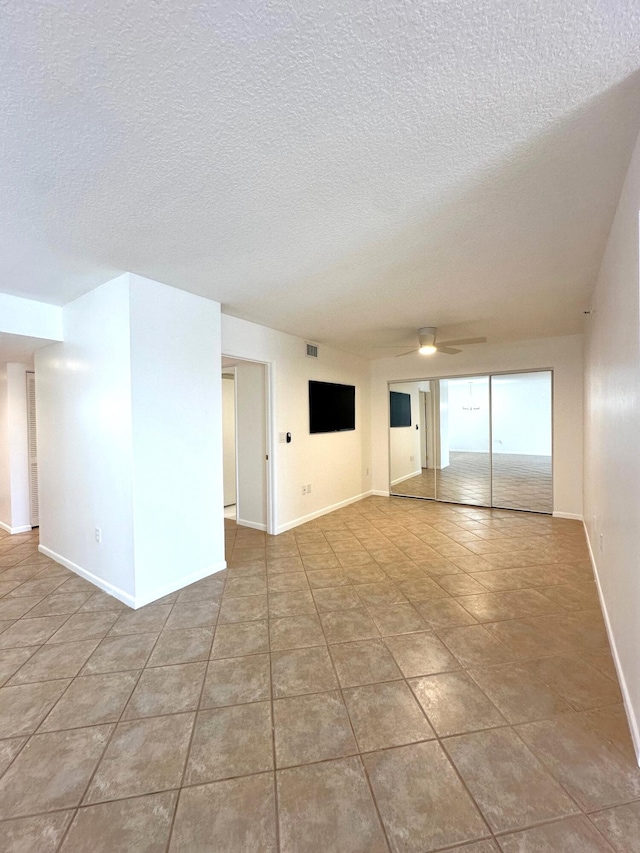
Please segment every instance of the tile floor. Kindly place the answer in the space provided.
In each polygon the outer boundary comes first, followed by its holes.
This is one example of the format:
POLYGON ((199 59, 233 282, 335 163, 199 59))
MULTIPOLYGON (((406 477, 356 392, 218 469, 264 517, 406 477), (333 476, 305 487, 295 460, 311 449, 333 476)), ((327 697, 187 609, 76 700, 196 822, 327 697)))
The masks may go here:
POLYGON ((491 472, 491 459, 488 453, 451 452, 449 466, 443 470, 423 469, 420 474, 396 484, 391 491, 397 495, 429 498, 444 501, 463 502, 470 505, 490 506, 544 512, 552 512, 552 460, 550 456, 497 453, 493 455, 493 472, 491 472))
POLYGON ((0 538, 0 850, 10 853, 259 851, 350 853, 453 851, 460 853, 638 853, 640 849, 640 773, 634 757, 580 525, 548 517, 398 499, 370 498, 275 538, 227 522, 228 570, 134 613, 39 553, 35 534, 0 538))

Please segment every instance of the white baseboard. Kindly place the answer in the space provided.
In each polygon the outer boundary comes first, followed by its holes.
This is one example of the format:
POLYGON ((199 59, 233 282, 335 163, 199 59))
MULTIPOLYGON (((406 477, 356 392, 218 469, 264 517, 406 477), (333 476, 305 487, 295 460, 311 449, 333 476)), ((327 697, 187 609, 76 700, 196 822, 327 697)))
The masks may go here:
POLYGON ((237 517, 236 522, 238 526, 242 526, 263 531, 267 531, 267 525, 263 523, 252 522, 238 518, 237 517))
POLYGON ((369 493, 374 496, 388 497, 391 495, 390 494, 389 490, 373 490, 369 493))
POLYGON ((421 474, 422 469, 418 469, 418 470, 400 478, 391 481, 391 486, 394 486, 398 484, 421 474))
POLYGON ((39 551, 76 574, 84 578, 100 589, 133 609, 137 609, 185 587, 195 582, 225 569, 227 565, 225 561, 221 561, 182 578, 178 581, 163 586, 144 596, 135 596, 110 583, 88 571, 43 545, 39 545, 39 551))
POLYGON ((133 595, 95 575, 91 572, 83 568, 64 557, 41 544, 38 548, 39 552, 47 556, 76 574, 84 578, 93 584, 118 600, 135 609, 135 599, 133 595))
POLYGON ((555 510, 552 514, 553 517, 564 519, 581 521, 582 522, 584 521, 583 516, 584 515, 572 513, 567 513, 556 511, 555 510))
POLYGON ((367 491, 358 495, 340 502, 291 521, 279 526, 276 533, 282 533, 336 510, 357 502, 375 493, 371 491, 367 491))
POLYGON ((11 534, 17 534, 26 532, 30 532, 32 529, 32 525, 28 525, 17 527, 12 527, 1 521, 0 522, 0 528, 11 534))
POLYGON ((601 607, 604 617, 605 625, 618 679, 622 694, 623 702, 638 763, 640 766, 640 725, 633 709, 627 684, 618 653, 617 648, 600 582, 597 565, 586 525, 584 525, 586 539, 599 597, 601 607))

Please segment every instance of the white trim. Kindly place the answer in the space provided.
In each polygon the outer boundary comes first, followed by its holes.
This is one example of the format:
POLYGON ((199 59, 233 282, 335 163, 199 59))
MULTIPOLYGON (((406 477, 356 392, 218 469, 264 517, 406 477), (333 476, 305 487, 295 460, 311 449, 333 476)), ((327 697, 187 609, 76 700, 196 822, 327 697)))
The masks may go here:
POLYGON ((11 534, 17 534, 22 533, 29 532, 33 529, 31 525, 27 525, 13 528, 0 520, 0 528, 11 534))
POLYGON ((84 578, 100 589, 133 609, 137 609, 185 587, 197 581, 223 570, 227 567, 226 561, 222 561, 195 572, 185 578, 183 577, 178 581, 164 586, 156 590, 150 595, 138 598, 111 584, 60 555, 43 545, 39 545, 38 551, 47 556, 76 574, 84 578))
POLYGON ((411 473, 395 480, 390 483, 392 487, 400 483, 412 478, 421 474, 422 469, 418 469, 418 470, 411 473))
POLYGON ((387 490, 372 490, 369 494, 373 496, 390 497, 390 492, 387 490))
POLYGON ((600 582, 596 562, 585 523, 584 527, 586 539, 599 597, 600 603, 604 618, 607 634, 623 699, 624 706, 629 726, 637 761, 640 767, 640 727, 639 722, 635 715, 627 684, 618 653, 616 644, 600 582))
POLYGON ((372 491, 368 491, 358 495, 322 509, 281 525, 278 529, 277 533, 282 533, 314 519, 359 501, 376 493, 372 491))
POLYGON ((267 525, 263 523, 247 521, 239 518, 236 518, 237 525, 250 528, 255 529, 262 531, 267 531, 267 525))
POLYGON ((558 511, 553 511, 552 516, 557 518, 573 520, 584 522, 583 514, 570 513, 566 513, 558 511))
POLYGON ((76 574, 84 578, 113 597, 133 608, 136 606, 134 596, 100 578, 43 545, 38 545, 38 551, 47 556, 76 574))
POLYGON ((196 582, 226 569, 228 564, 223 560, 206 567, 178 580, 153 591, 150 595, 135 598, 134 609, 137 609, 172 593, 182 589, 196 582))

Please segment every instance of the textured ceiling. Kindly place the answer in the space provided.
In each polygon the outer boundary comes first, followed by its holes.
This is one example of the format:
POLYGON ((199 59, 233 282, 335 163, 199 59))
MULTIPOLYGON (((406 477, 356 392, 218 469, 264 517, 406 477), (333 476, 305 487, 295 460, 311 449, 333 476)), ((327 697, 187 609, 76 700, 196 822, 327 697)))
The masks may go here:
POLYGON ((640 7, 636 0, 582 0, 578 2, 507 0, 269 0, 156 0, 147 4, 125 0, 0 0, 0 291, 62 304, 126 269, 221 301, 226 312, 362 354, 387 355, 370 344, 413 340, 412 329, 435 324, 443 337, 480 335, 499 341, 578 332, 640 121, 640 7))

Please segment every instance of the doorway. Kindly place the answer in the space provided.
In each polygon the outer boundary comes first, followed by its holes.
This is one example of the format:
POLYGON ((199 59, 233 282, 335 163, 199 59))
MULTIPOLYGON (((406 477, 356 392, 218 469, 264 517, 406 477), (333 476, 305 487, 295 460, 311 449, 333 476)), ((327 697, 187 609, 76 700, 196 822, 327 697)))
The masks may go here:
POLYGON ((273 532, 274 526, 271 496, 272 480, 271 473, 270 386, 270 365, 224 355, 222 359, 223 457, 224 515, 239 525, 269 532, 273 532))
POLYGON ((389 384, 390 396, 390 494, 472 505, 549 513, 553 512, 552 443, 552 401, 553 375, 551 369, 513 373, 464 376, 389 384), (394 420, 391 405, 399 406, 398 395, 405 396, 404 411, 416 411, 413 418, 407 416, 402 424, 394 420), (410 461, 416 458, 422 461, 419 469, 410 461))

